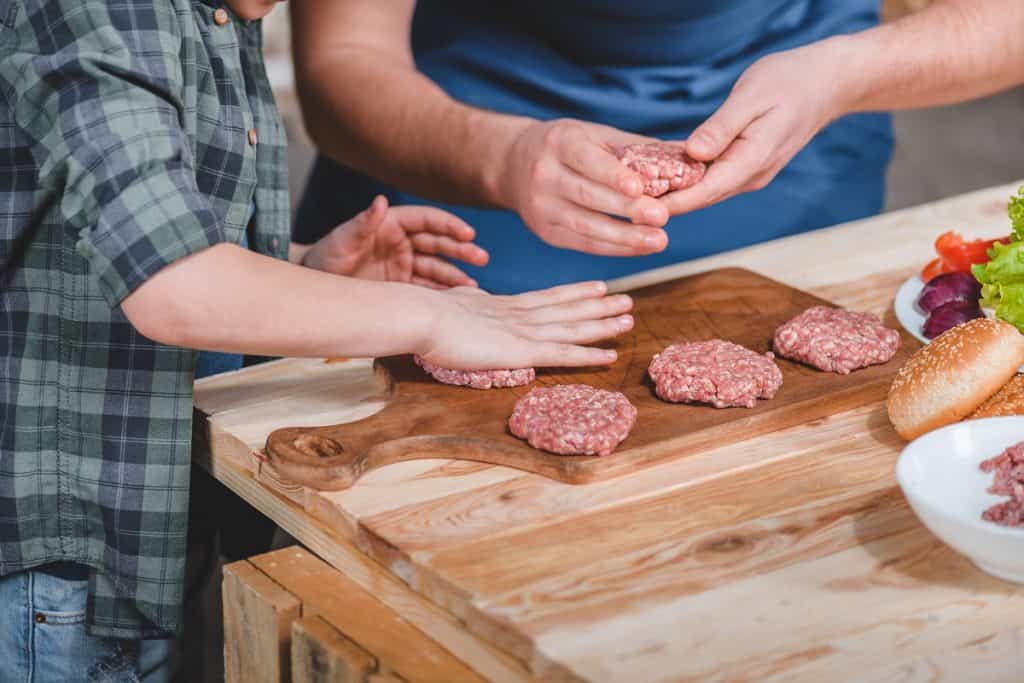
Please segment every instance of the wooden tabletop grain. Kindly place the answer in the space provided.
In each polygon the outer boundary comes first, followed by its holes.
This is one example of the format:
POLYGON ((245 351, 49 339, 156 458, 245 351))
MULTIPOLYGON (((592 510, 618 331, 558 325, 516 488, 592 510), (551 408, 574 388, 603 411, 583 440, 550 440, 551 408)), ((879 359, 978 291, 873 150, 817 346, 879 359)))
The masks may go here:
MULTIPOLYGON (((625 681, 1021 681, 1024 667, 1024 588, 988 577, 936 540, 913 516, 897 487, 892 469, 902 446, 880 403, 591 485, 571 486, 505 467, 437 460, 405 462, 370 473, 347 492, 321 493, 283 483, 253 453, 278 426, 332 424, 369 415, 382 407, 383 388, 365 360, 340 362, 288 359, 196 383, 198 458, 224 483, 439 643, 490 680, 625 681)), ((616 289, 627 289, 718 267, 743 266, 854 309, 874 311, 895 325, 891 309, 895 288, 931 257, 934 237, 951 228, 970 236, 996 236, 1009 230, 1004 206, 1015 187, 1005 186, 618 280, 616 289)))

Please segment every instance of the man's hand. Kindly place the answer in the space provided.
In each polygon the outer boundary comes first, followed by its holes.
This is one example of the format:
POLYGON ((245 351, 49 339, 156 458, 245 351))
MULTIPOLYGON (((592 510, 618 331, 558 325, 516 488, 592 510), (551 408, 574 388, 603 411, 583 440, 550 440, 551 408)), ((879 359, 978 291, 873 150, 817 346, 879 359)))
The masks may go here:
POLYGON ((710 118, 694 131, 686 143, 686 152, 699 161, 712 162, 705 177, 693 187, 666 195, 661 198, 673 215, 691 212, 722 201, 740 193, 758 190, 766 186, 793 157, 826 125, 845 112, 843 74, 850 69, 843 40, 830 39, 800 48, 767 56, 757 61, 740 77, 726 101, 710 118))
POLYGON ((364 279, 411 283, 434 288, 477 286, 474 280, 441 257, 459 260, 477 266, 484 266, 488 260, 488 253, 472 242, 476 231, 454 215, 433 207, 415 206, 389 207, 384 196, 377 196, 368 209, 336 228, 310 248, 300 260, 303 265, 334 274, 364 279))
POLYGON ((517 211, 528 227, 548 244, 598 255, 631 256, 651 254, 663 250, 669 241, 663 228, 669 217, 667 209, 659 200, 642 195, 642 179, 616 159, 615 150, 622 146, 652 140, 605 126, 572 120, 560 120, 546 123, 535 122, 525 125, 511 144, 500 184, 509 206, 517 211))

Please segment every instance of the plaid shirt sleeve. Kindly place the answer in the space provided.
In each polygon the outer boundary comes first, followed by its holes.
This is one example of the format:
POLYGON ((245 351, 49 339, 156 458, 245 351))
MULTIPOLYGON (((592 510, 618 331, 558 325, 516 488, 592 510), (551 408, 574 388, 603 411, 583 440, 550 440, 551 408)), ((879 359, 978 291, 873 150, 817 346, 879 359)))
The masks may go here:
MULTIPOLYGON (((153 3, 152 26, 121 25, 126 16, 147 17, 110 11, 108 3, 67 0, 49 3, 60 18, 57 27, 75 40, 59 40, 59 34, 20 36, 11 58, 0 61, 0 86, 12 95, 16 123, 30 138, 40 180, 60 197, 60 211, 67 228, 75 231, 77 249, 99 281, 102 294, 112 307, 167 264, 225 240, 223 229, 208 200, 197 188, 192 147, 180 123, 185 114, 181 99, 182 39, 172 29, 178 22, 172 15, 162 22, 158 13, 174 14, 172 3, 153 3)), ((20 30, 32 30, 27 22, 20 30)))

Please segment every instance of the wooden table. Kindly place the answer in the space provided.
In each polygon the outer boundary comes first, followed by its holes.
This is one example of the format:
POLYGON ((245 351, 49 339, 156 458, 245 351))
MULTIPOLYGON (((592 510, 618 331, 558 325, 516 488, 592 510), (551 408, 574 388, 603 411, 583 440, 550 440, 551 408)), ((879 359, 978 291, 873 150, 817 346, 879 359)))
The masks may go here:
MULTIPOLYGON (((282 485, 252 454, 276 426, 330 424, 369 415, 381 406, 382 389, 363 360, 340 363, 290 359, 199 382, 197 433, 211 445, 207 464, 213 474, 341 572, 489 680, 621 681, 1020 681, 1024 675, 1024 588, 987 577, 935 539, 915 518, 897 488, 892 469, 901 445, 879 404, 638 472, 630 476, 586 486, 569 486, 511 469, 439 460, 404 463, 371 473, 351 490, 327 494, 282 485), (727 474, 709 476, 708 462, 729 463, 727 474)), ((721 266, 741 265, 855 309, 875 311, 895 325, 890 304, 897 286, 931 257, 934 237, 952 228, 971 236, 994 236, 1008 231, 1005 203, 1015 187, 1006 186, 639 275, 614 283, 621 290, 721 266)))

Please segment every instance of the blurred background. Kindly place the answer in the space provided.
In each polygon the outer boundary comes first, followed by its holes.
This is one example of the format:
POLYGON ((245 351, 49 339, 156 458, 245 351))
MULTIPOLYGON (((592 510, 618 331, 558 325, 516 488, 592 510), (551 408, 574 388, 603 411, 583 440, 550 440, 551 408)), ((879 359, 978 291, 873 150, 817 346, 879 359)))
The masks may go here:
MULTIPOLYGON (((889 171, 886 210, 894 210, 985 187, 1014 181, 1024 176, 1024 127, 1020 124, 1024 111, 1024 88, 970 103, 918 112, 902 112, 895 115, 896 141, 893 160, 889 171)), ((289 49, 288 5, 281 3, 265 21, 265 36, 269 73, 288 132, 290 147, 290 179, 294 209, 313 160, 314 150, 303 128, 296 98, 289 49)), ((931 0, 883 0, 883 13, 890 20, 926 6, 931 0)))

